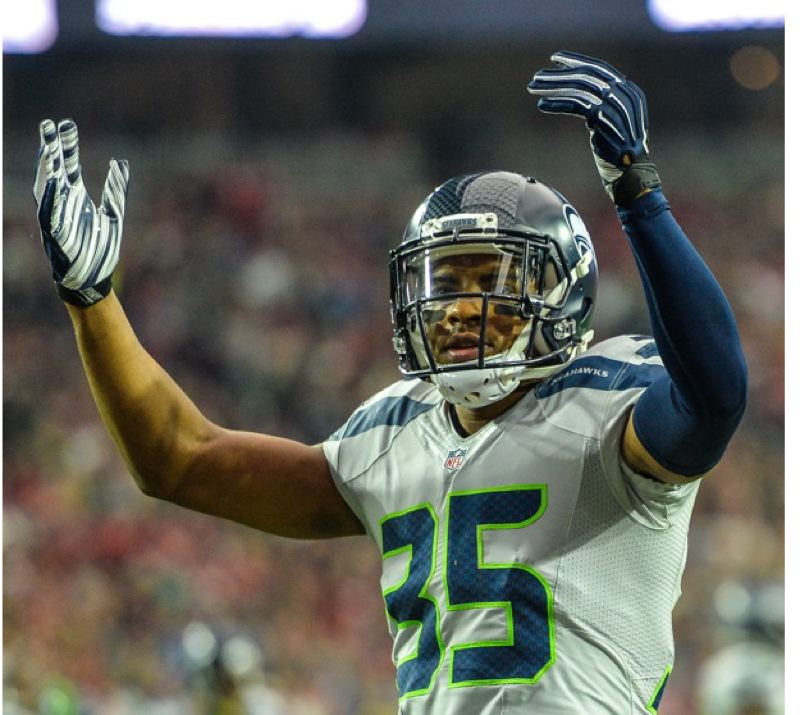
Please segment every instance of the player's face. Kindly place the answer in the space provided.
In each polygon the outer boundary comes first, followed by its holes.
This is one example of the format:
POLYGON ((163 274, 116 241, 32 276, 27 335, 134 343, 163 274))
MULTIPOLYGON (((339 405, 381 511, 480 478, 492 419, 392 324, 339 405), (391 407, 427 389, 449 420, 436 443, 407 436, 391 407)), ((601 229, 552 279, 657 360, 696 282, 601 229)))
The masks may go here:
MULTIPOLYGON (((431 302, 423 312, 434 360, 441 365, 458 363, 478 359, 481 328, 482 300, 478 295, 431 302)), ((521 269, 518 262, 511 261, 504 264, 492 255, 477 254, 447 257, 438 261, 432 272, 432 294, 492 292, 511 295, 520 293, 521 269)), ((484 357, 500 354, 509 349, 528 322, 519 317, 517 304, 496 299, 489 300, 486 318, 484 357)))

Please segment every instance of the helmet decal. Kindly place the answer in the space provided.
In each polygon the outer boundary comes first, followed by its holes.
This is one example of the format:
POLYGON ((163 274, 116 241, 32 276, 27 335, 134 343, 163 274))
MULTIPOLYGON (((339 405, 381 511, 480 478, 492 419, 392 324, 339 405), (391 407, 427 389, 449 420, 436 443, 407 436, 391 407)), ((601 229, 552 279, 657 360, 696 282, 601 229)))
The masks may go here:
POLYGON ((570 227, 576 239, 588 239, 589 235, 588 231, 583 220, 571 204, 565 203, 563 206, 564 216, 567 223, 570 227))

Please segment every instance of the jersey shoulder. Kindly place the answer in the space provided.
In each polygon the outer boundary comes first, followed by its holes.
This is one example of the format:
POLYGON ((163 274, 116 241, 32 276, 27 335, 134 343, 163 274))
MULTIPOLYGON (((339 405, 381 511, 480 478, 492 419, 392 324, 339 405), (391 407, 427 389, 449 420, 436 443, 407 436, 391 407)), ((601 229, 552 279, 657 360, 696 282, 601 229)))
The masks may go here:
POLYGON ((411 422, 442 402, 441 395, 433 385, 418 379, 404 379, 396 382, 377 393, 359 406, 345 423, 325 441, 324 446, 329 462, 342 480, 346 482, 362 473, 390 448, 397 435, 411 422))
POLYGON ((651 337, 636 335, 622 335, 598 343, 538 386, 537 393, 540 398, 546 398, 571 389, 596 391, 601 393, 645 387, 664 373, 663 364, 654 341, 651 337))
POLYGON ((440 402, 441 398, 434 386, 419 379, 407 379, 398 381, 377 393, 362 403, 344 424, 328 439, 339 441, 355 437, 380 427, 400 428, 422 413, 430 409, 440 402))
POLYGON ((666 373, 652 337, 637 335, 622 335, 600 342, 537 386, 535 392, 541 408, 550 423, 587 436, 599 437, 604 425, 631 406, 645 388, 666 373))

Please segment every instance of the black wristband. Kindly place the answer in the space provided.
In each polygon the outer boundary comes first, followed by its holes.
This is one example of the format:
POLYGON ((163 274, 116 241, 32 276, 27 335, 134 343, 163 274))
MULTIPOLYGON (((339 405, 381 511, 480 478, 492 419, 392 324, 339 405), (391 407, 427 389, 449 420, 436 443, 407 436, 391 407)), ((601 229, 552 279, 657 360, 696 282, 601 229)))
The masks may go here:
POLYGON ((655 165, 646 160, 650 157, 643 156, 644 161, 636 161, 629 167, 622 174, 612 185, 612 197, 615 204, 621 205, 635 198, 648 189, 652 190, 661 186, 661 181, 655 165))
POLYGON ((66 302, 81 307, 88 307, 98 302, 107 296, 110 292, 112 288, 112 278, 110 276, 94 286, 79 290, 74 290, 66 288, 60 284, 56 284, 58 295, 66 302))

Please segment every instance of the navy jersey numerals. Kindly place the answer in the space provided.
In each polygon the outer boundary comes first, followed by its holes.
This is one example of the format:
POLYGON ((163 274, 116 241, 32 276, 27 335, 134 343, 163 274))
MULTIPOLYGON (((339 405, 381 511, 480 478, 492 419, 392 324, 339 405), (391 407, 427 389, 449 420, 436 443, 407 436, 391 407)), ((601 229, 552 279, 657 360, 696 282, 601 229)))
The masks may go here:
POLYGON ((408 697, 425 693, 429 691, 444 654, 441 638, 437 601, 427 593, 436 565, 436 550, 438 538, 438 523, 432 507, 426 504, 415 507, 400 513, 387 516, 382 522, 383 548, 384 559, 405 551, 412 552, 403 582, 383 593, 388 616, 396 622, 399 629, 416 626, 420 628, 416 652, 397 663, 397 682, 400 695, 408 697))
POLYGON ((486 562, 484 536, 491 531, 523 528, 535 522, 546 509, 546 487, 542 485, 515 485, 510 487, 450 493, 445 510, 443 562, 440 566, 436 558, 439 530, 438 518, 431 504, 419 505, 384 518, 382 526, 384 559, 407 550, 410 554, 406 574, 401 582, 384 593, 388 615, 402 628, 417 626, 419 630, 416 650, 398 663, 398 687, 401 698, 425 694, 430 690, 444 658, 446 647, 441 634, 441 615, 437 601, 427 592, 435 574, 442 573, 447 612, 491 608, 505 608, 507 628, 503 637, 452 646, 449 669, 449 687, 469 687, 506 683, 534 683, 555 659, 551 590, 546 581, 527 564, 486 562))

